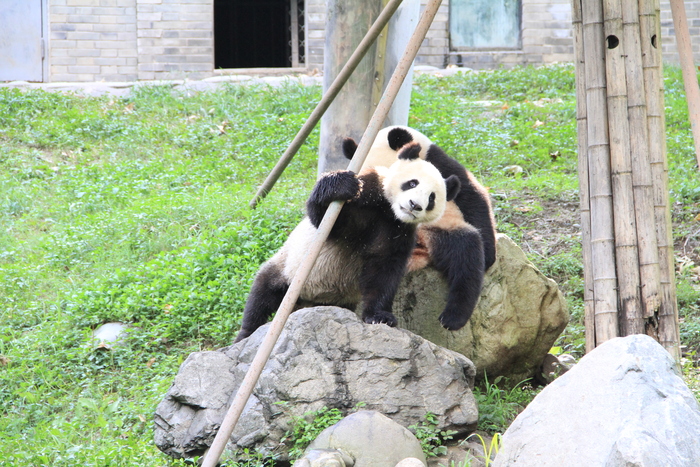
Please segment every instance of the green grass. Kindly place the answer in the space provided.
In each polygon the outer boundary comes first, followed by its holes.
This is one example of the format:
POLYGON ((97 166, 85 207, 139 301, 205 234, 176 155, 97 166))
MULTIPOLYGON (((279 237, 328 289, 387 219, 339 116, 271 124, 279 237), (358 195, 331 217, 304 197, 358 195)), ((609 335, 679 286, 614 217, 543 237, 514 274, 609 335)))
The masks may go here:
MULTIPOLYGON (((179 464, 159 452, 153 442, 152 414, 188 353, 228 345, 236 334, 249 285, 260 263, 276 251, 303 213, 303 204, 315 180, 318 133, 313 133, 275 188, 255 212, 246 205, 320 98, 320 88, 289 84, 280 88, 244 85, 224 86, 216 91, 186 95, 164 86, 140 86, 128 97, 81 97, 70 94, 0 89, 0 409, 0 465, 65 466, 158 466, 179 464), (93 328, 114 319, 135 325, 126 343, 112 351, 97 350, 89 342, 93 328)), ((577 197, 574 73, 571 64, 460 75, 446 78, 422 76, 415 81, 410 122, 470 168, 495 194, 499 229, 519 241, 524 234, 518 217, 537 216, 550 204, 577 197), (517 164, 523 172, 515 177, 506 168, 517 164)), ((668 69, 666 84, 669 161, 672 195, 678 209, 676 235, 690 236, 700 228, 695 220, 700 191, 679 70, 668 69)), ((532 255, 533 261, 562 285, 574 317, 559 346, 574 353, 582 351, 582 293, 580 251, 575 238, 562 240, 569 248, 532 255)), ((684 340, 689 347, 700 346, 700 295, 693 263, 680 274, 679 288, 684 340)))

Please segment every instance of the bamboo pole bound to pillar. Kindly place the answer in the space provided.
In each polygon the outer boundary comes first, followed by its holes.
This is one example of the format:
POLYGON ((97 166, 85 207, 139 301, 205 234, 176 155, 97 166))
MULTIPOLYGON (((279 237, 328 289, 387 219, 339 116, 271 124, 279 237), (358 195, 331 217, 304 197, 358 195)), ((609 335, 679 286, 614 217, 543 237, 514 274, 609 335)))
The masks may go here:
POLYGON ((671 227, 671 217, 668 187, 668 166, 666 152, 663 74, 660 46, 660 16, 658 0, 639 0, 640 33, 647 107, 647 122, 649 138, 649 149, 653 188, 654 210, 659 259, 661 303, 658 314, 658 340, 676 360, 680 361, 678 314, 676 295, 674 254, 671 227))
POLYGON ((646 97, 644 84, 639 24, 639 14, 637 0, 622 0, 622 6, 625 52, 628 104, 630 149, 633 155, 632 162, 632 175, 634 190, 634 203, 637 222, 637 243, 639 255, 639 271, 644 319, 652 317, 658 312, 660 302, 660 290, 658 248, 654 218, 654 209, 647 123, 646 97))
MULTIPOLYGON (((298 298, 302 287, 344 203, 335 200, 328 208, 317 230, 316 237, 293 279, 287 292, 238 390, 202 463, 202 467, 215 467, 223 451, 271 353, 298 298)), ((420 47, 437 12, 442 0, 430 0, 419 21, 406 49, 393 74, 388 85, 348 167, 350 171, 359 172, 373 142, 383 123, 420 47)))
POLYGON ((576 38, 577 76, 577 116, 579 136, 579 173, 581 200, 584 274, 593 278, 585 278, 586 337, 587 351, 616 335, 646 333, 658 340, 678 362, 680 355, 668 186, 668 168, 665 151, 663 88, 659 32, 659 0, 573 0, 573 21, 576 38), (591 285, 593 309, 589 306, 591 285))
POLYGON ((695 148, 697 162, 700 169, 700 89, 698 85, 697 71, 694 64, 692 47, 688 27, 686 12, 683 0, 670 0, 670 3, 674 26, 677 46, 682 70, 683 78, 695 148))
POLYGON ((587 0, 582 2, 582 13, 586 90, 587 128, 587 154, 591 224, 591 251, 595 312, 595 337, 597 345, 619 335, 617 307, 618 302, 614 244, 612 191, 608 128, 604 50, 603 11, 601 3, 587 0))
POLYGON ((578 151, 579 183, 582 241, 582 249, 584 276, 584 312, 585 336, 586 342, 585 347, 587 353, 595 348, 595 310, 593 286, 593 280, 590 241, 591 236, 588 169, 587 156, 587 113, 586 102, 584 48, 583 43, 583 29, 581 0, 573 0, 572 21, 574 30, 576 65, 576 80, 578 151))
POLYGON ((606 43, 605 65, 606 71, 607 99, 609 119, 616 123, 609 126, 611 170, 614 209, 615 257, 617 271, 627 271, 618 275, 619 311, 620 331, 622 335, 644 332, 644 323, 639 286, 640 282, 639 265, 632 170, 632 159, 629 136, 626 58, 628 52, 624 39, 624 26, 621 0, 605 0, 603 6, 606 43))

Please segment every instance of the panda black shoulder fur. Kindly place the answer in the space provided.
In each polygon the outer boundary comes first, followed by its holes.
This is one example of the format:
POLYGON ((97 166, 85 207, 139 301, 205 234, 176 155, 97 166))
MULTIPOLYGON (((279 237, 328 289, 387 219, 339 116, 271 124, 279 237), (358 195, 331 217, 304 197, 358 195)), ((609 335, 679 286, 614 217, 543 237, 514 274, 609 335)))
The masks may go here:
POLYGON ((421 146, 413 143, 404 147, 389 167, 370 167, 362 170, 359 175, 346 171, 338 171, 325 174, 317 182, 307 203, 307 215, 293 231, 281 249, 261 267, 254 281, 244 311, 242 325, 235 342, 244 339, 265 323, 278 308, 303 258, 330 203, 336 200, 346 201, 301 292, 296 308, 312 305, 335 305, 354 309, 361 301, 364 322, 396 325, 396 319, 392 313, 392 303, 415 244, 416 225, 442 217, 448 200, 453 200, 461 188, 459 178, 455 176, 444 178, 434 166, 419 157, 421 146))
MULTIPOLYGON (((488 192, 460 163, 450 157, 438 146, 432 143, 429 138, 416 130, 405 126, 393 126, 382 129, 378 134, 362 167, 378 167, 391 165, 396 159, 399 152, 404 145, 419 143, 422 149, 418 156, 433 164, 441 173, 443 177, 457 176, 461 183, 461 189, 453 201, 447 203, 445 214, 438 220, 421 225, 418 229, 418 243, 409 264, 409 270, 421 269, 431 263, 442 273, 448 282, 449 290, 446 307, 440 317, 441 324, 450 331, 462 328, 471 316, 480 295, 484 273, 496 260, 495 222, 488 192)), ((343 144, 343 152, 348 159, 352 158, 358 144, 348 137, 343 144)))

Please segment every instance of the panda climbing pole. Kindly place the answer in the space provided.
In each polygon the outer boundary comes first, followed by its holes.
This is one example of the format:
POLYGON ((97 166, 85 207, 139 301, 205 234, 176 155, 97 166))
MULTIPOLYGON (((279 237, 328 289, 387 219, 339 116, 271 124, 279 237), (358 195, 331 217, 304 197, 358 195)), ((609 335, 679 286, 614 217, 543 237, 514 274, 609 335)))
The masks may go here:
MULTIPOLYGON (((238 390, 202 463, 202 467, 215 467, 257 382, 268 359, 299 296, 302 286, 306 280, 334 223, 337 218, 344 203, 340 201, 334 201, 329 207, 318 229, 315 240, 291 282, 289 289, 282 302, 238 390)), ((361 167, 380 128, 383 123, 420 47, 437 12, 442 0, 429 0, 427 5, 418 22, 413 34, 363 135, 353 158, 348 167, 352 172, 358 172, 361 167)))

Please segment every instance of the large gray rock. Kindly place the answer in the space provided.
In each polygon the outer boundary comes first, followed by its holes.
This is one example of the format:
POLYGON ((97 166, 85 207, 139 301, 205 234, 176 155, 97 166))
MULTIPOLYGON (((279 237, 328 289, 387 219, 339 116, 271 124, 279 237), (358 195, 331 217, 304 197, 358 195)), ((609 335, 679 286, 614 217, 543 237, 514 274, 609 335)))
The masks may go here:
POLYGON ((545 388, 516 419, 504 434, 502 446, 495 462, 495 466, 519 466, 556 467, 565 466, 650 467, 654 466, 697 467, 700 463, 700 412, 697 402, 679 375, 669 354, 653 339, 643 334, 609 340, 591 352, 569 371, 545 388))
MULTIPOLYGON (((426 459, 419 441, 409 430, 376 411, 368 411, 364 410, 350 415, 334 425, 326 429, 310 444, 308 451, 333 449, 339 451, 351 459, 346 464, 355 467, 394 467, 403 460, 407 458, 416 458, 421 466, 425 467, 426 459)), ((303 458, 294 463, 294 467, 311 467, 311 463, 303 458)))
POLYGON ((569 316, 565 299, 554 281, 545 277, 526 257, 520 248, 507 236, 499 234, 497 238, 497 260, 487 272, 479 301, 473 315, 465 327, 458 331, 448 331, 441 327, 438 318, 446 303, 447 285, 440 273, 430 267, 408 274, 404 279, 394 302, 394 311, 398 320, 398 326, 420 335, 438 345, 461 353, 474 362, 477 369, 477 378, 482 378, 485 371, 491 379, 497 376, 506 376, 516 383, 532 376, 539 370, 545 356, 568 323, 569 316))
MULTIPOLYGON (((291 427, 293 417, 328 406, 347 411, 362 403, 366 409, 377 411, 406 427, 421 421, 427 412, 436 413, 439 429, 467 433, 475 426, 478 417, 476 404, 471 392, 475 374, 475 367, 465 356, 437 346, 406 330, 362 323, 353 312, 338 307, 318 307, 298 311, 292 314, 231 437, 230 449, 250 447, 265 454, 284 453, 279 441, 291 427)), ((209 445, 267 330, 267 324, 243 341, 218 351, 192 353, 182 365, 171 387, 155 413, 155 442, 160 449, 173 457, 189 457, 201 454, 209 445)))

